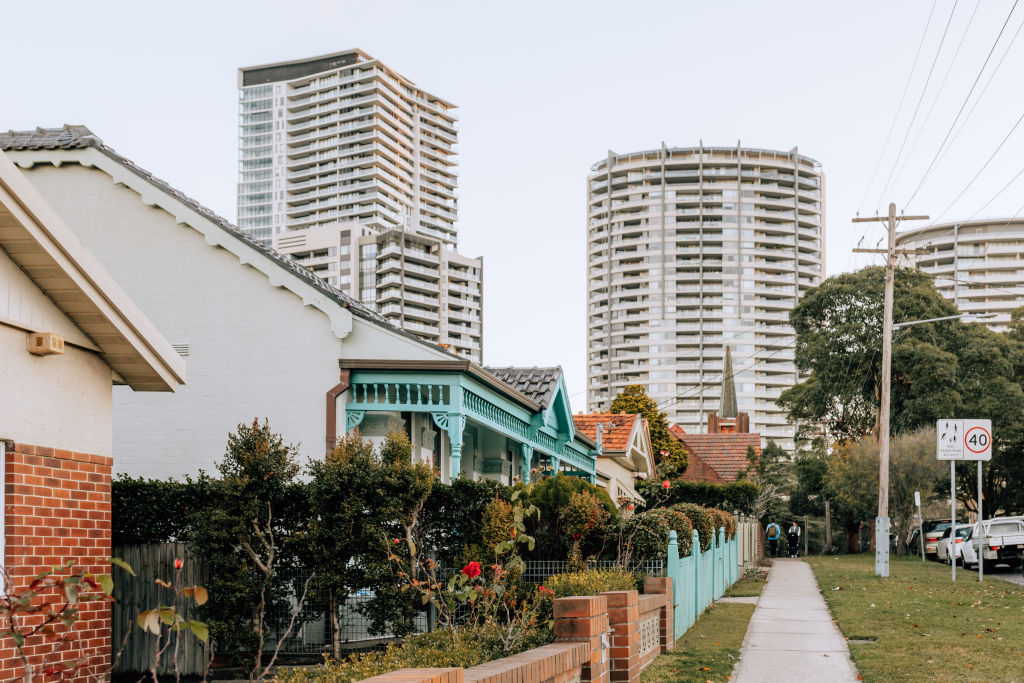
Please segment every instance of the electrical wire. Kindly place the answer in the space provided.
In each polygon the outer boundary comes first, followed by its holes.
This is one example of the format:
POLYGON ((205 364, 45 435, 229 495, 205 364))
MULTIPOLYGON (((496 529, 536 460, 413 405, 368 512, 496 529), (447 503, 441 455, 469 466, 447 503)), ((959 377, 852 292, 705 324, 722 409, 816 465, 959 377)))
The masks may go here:
MULTIPOLYGON (((876 205, 876 213, 881 204, 893 180, 894 175, 919 112, 943 47, 953 18, 957 7, 957 1, 954 0, 952 7, 926 78, 913 113, 902 141, 876 205)), ((933 1, 932 13, 936 7, 933 1)), ((929 23, 931 18, 930 14, 929 23)))
POLYGON ((975 7, 967 23, 952 57, 946 69, 945 73, 927 113, 904 161, 894 180, 894 184, 898 184, 924 133, 935 109, 957 59, 977 13, 981 5, 982 0, 977 0, 975 7))
POLYGON ((887 149, 900 114, 917 65, 937 2, 933 1, 933 5, 921 37, 910 72, 908 76, 895 114, 889 128, 886 138, 863 196, 858 206, 857 215, 859 215, 864 202, 867 198, 887 149))
POLYGON ((935 166, 937 161, 967 104, 992 56, 1020 0, 1015 0, 1003 24, 967 94, 945 136, 917 186, 906 203, 908 205, 912 202, 924 185, 935 166))

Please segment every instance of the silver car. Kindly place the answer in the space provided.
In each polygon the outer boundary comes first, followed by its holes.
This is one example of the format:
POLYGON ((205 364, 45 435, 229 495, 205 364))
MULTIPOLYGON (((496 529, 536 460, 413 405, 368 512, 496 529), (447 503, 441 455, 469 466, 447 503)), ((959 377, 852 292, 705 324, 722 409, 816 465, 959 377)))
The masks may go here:
POLYGON ((950 565, 954 560, 959 564, 961 561, 961 547, 965 540, 969 535, 972 529, 972 525, 957 525, 956 532, 955 545, 951 539, 951 528, 945 529, 937 544, 937 554, 938 560, 950 565), (951 551, 952 545, 956 546, 951 551))

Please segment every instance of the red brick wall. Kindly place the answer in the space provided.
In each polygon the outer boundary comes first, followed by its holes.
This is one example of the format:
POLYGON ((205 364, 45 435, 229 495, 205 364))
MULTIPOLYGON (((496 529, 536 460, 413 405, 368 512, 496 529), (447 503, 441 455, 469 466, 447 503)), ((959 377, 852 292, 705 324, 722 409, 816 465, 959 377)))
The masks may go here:
MULTIPOLYGON (((109 565, 100 562, 111 554, 111 458, 95 455, 8 442, 4 466, 5 477, 5 567, 15 592, 24 587, 39 573, 68 560, 74 560, 94 573, 110 573, 109 565)), ((72 646, 55 655, 54 646, 37 637, 30 639, 25 648, 33 663, 69 662, 86 657, 93 674, 108 667, 110 658, 110 608, 105 602, 82 603, 72 646)), ((9 640, 0 641, 0 681, 19 679, 23 671, 9 640)), ((86 680, 86 672, 80 672, 77 676, 62 680, 86 680)))

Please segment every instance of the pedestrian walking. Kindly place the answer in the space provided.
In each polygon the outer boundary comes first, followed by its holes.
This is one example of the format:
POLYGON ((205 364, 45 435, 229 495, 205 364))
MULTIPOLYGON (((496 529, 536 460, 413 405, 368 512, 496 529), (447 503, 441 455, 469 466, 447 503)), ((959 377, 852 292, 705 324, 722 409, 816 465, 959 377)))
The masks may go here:
POLYGON ((769 556, 775 558, 778 554, 778 544, 781 534, 781 530, 778 524, 773 521, 766 526, 766 535, 769 545, 769 556))
POLYGON ((795 520, 793 521, 791 526, 787 531, 788 553, 790 557, 799 557, 799 543, 801 535, 801 529, 795 520))

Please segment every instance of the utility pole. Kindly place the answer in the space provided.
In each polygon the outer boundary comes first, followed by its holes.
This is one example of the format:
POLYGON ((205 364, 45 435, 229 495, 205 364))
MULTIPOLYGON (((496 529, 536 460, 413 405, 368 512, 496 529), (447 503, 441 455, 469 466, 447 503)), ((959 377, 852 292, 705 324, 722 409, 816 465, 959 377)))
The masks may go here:
POLYGON ((890 405, 892 341, 893 329, 894 277, 896 257, 900 255, 927 253, 927 249, 897 250, 895 246, 896 227, 901 220, 928 220, 928 216, 897 216, 895 204, 890 202, 888 217, 879 216, 853 219, 853 223, 877 221, 887 223, 887 249, 853 249, 859 253, 881 253, 886 255, 882 357, 881 396, 879 418, 879 484, 878 513, 875 521, 876 575, 887 578, 889 574, 889 536, 890 522, 888 512, 889 479, 890 405))

